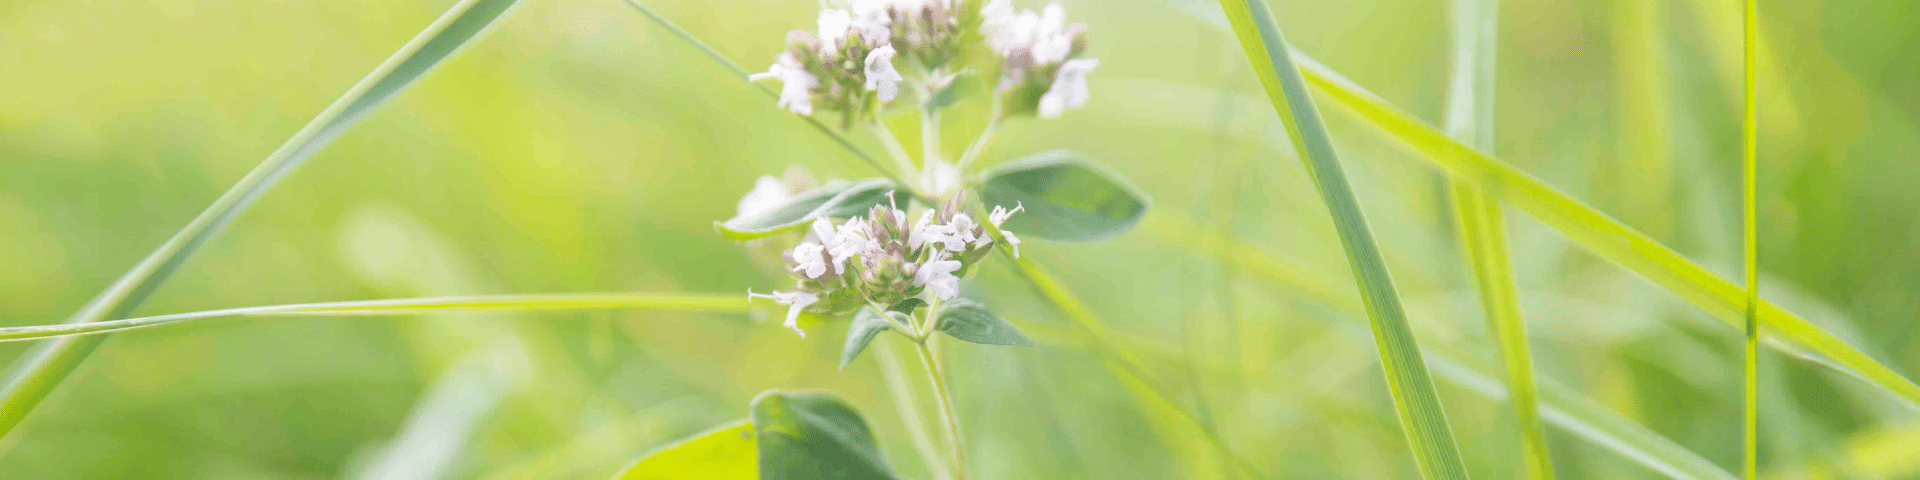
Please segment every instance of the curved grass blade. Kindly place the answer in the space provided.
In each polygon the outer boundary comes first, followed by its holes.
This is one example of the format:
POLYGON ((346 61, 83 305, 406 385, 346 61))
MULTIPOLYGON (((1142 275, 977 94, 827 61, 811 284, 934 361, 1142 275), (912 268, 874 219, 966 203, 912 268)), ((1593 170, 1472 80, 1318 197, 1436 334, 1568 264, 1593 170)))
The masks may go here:
POLYGON ((1437 393, 1382 257, 1335 153, 1332 142, 1312 102, 1308 88, 1289 55, 1289 49, 1264 0, 1220 0, 1242 46, 1329 209, 1369 313, 1383 367, 1397 411, 1418 468, 1424 478, 1464 479, 1468 475, 1437 393))
MULTIPOLYGON (((1537 382, 1539 409, 1545 422, 1613 451, 1630 460, 1675 479, 1691 480, 1702 479, 1725 480, 1736 478, 1710 461, 1630 419, 1621 416, 1575 390, 1549 381, 1537 382)), ((1337 289, 1304 270, 1234 238, 1188 225, 1170 217, 1150 216, 1145 223, 1147 232, 1163 239, 1171 246, 1188 249, 1192 253, 1239 268, 1342 311, 1341 318, 1357 320, 1364 312, 1362 301, 1351 292, 1337 289)), ((1496 401, 1508 398, 1508 389, 1493 376, 1475 367, 1453 359, 1442 349, 1426 352, 1436 377, 1496 401)), ((1034 325, 1022 324, 1045 341, 1055 341, 1063 335, 1034 325)), ((1128 347, 1138 347, 1140 343, 1127 343, 1128 347)))
POLYGON ((459 296, 351 301, 247 307, 92 322, 0 328, 0 342, 24 341, 60 337, 90 336, 203 319, 244 317, 304 316, 351 317, 464 313, 497 313, 623 309, 713 312, 745 312, 751 309, 745 296, 733 294, 645 293, 562 293, 459 296))
MULTIPOLYGON (((1490 329, 1494 333, 1512 392, 1512 403, 1522 439, 1525 467, 1531 479, 1554 479, 1552 459, 1540 421, 1531 355, 1501 204, 1462 182, 1453 179, 1448 185, 1454 216, 1454 226, 1461 249, 1469 262, 1490 329)), ((1446 119, 1449 134, 1492 152, 1496 130, 1496 86, 1498 0, 1454 0, 1454 69, 1446 119)))
MULTIPOLYGON (((1303 55, 1295 55, 1303 74, 1320 92, 1352 110, 1361 119, 1420 153, 1421 157, 1454 177, 1469 183, 1503 203, 1516 206, 1592 253, 1626 267, 1715 317, 1737 327, 1744 321, 1745 291, 1662 244, 1515 167, 1453 139, 1415 117, 1396 108, 1331 69, 1303 55)), ((1920 386, 1817 325, 1763 298, 1755 307, 1757 319, 1773 337, 1828 357, 1811 359, 1889 391, 1915 408, 1920 408, 1920 386)), ((1788 346, 1786 351, 1799 357, 1802 353, 1788 346)))
POLYGON ((1746 288, 1745 309, 1744 394, 1744 424, 1743 466, 1746 479, 1757 479, 1758 411, 1758 365, 1760 329, 1757 317, 1758 294, 1757 209, 1757 159, 1758 97, 1756 77, 1757 25, 1757 0, 1747 0, 1744 21, 1744 114, 1742 130, 1743 158, 1743 231, 1744 271, 1746 288))
MULTIPOLYGON (((484 32, 516 4, 516 0, 461 0, 346 92, 180 230, 69 318, 68 323, 84 323, 128 315, 195 251, 282 178, 331 141, 484 32)), ((0 437, 9 432, 98 347, 105 337, 66 338, 37 346, 14 363, 0 391, 0 437)))

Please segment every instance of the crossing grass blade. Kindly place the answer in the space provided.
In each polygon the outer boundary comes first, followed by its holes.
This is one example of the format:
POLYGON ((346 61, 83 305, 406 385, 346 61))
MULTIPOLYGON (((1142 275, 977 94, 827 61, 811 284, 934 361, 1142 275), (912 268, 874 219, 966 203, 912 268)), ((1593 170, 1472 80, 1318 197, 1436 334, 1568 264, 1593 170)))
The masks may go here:
MULTIPOLYGON (((1531 356, 1501 204, 1470 186, 1454 179, 1449 185, 1456 235, 1470 266, 1490 329, 1496 338, 1510 387, 1513 407, 1522 438, 1525 467, 1531 479, 1554 479, 1552 460, 1541 424, 1531 356)), ((1454 50, 1453 79, 1448 98, 1447 129, 1453 136, 1488 151, 1494 150, 1496 124, 1496 95, 1498 0, 1454 0, 1454 50)))
POLYGON ((1289 55, 1289 50, 1264 0, 1221 0, 1221 5, 1315 183, 1329 209, 1369 313, 1383 367, 1405 435, 1423 478, 1467 479, 1467 473, 1436 390, 1381 255, 1335 153, 1332 142, 1312 102, 1308 88, 1289 55))
MULTIPOLYGON (((1505 204, 1515 206, 1554 229, 1582 248, 1635 272, 1717 318, 1737 327, 1744 322, 1746 291, 1659 242, 1513 166, 1451 138, 1412 115, 1398 109, 1331 69, 1303 55, 1294 56, 1309 83, 1323 94, 1351 110, 1360 119, 1421 154, 1421 158, 1505 204)), ((1754 306, 1757 321, 1771 337, 1788 345, 1774 345, 1798 356, 1801 348, 1825 357, 1812 359, 1889 391, 1912 407, 1920 408, 1920 386, 1815 324, 1763 298, 1754 306)))
MULTIPOLYGON (((461 0, 346 92, 168 240, 133 267, 69 318, 68 323, 79 324, 126 316, 205 243, 281 179, 330 142, 483 33, 514 6, 517 0, 461 0)), ((65 338, 38 345, 13 364, 0 391, 0 437, 12 431, 32 410, 103 342, 106 336, 65 338)))
POLYGON ((1757 317, 1758 294, 1757 209, 1757 132, 1758 124, 1757 107, 1758 97, 1756 77, 1757 25, 1757 0, 1747 0, 1744 21, 1744 114, 1742 131, 1743 159, 1743 227, 1744 275, 1746 284, 1745 311, 1744 392, 1744 424, 1743 466, 1745 479, 1757 478, 1759 345, 1760 329, 1757 317))
POLYGON ((235 308, 82 323, 9 327, 0 328, 0 342, 24 341, 60 337, 90 336, 204 319, 246 317, 281 317, 302 316, 351 317, 465 313, 509 313, 624 309, 714 312, 744 312, 751 309, 745 296, 736 294, 659 293, 562 293, 461 296, 312 303, 235 308))

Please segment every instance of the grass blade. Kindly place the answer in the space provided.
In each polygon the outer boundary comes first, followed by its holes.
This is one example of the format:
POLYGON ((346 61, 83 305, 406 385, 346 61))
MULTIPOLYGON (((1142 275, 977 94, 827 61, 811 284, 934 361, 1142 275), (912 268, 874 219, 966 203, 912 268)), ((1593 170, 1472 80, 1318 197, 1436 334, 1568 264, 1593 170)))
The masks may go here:
MULTIPOLYGON (((1417 151, 1437 167, 1505 203, 1516 206, 1594 254, 1626 267, 1719 319, 1738 327, 1744 319, 1745 290, 1718 276, 1662 244, 1512 166, 1449 137, 1415 117, 1396 108, 1331 69, 1303 55, 1295 55, 1304 75, 1320 92, 1351 109, 1361 119, 1417 151)), ((1775 338, 1814 351, 1832 361, 1815 360, 1889 391, 1913 407, 1920 408, 1920 386, 1804 318, 1763 299, 1755 305, 1757 321, 1775 338)))
MULTIPOLYGON (((129 314, 186 259, 255 200, 312 155, 483 32, 512 7, 517 0, 462 0, 433 22, 328 107, 173 236, 70 317, 68 323, 88 323, 129 314)), ((37 346, 14 363, 0 391, 0 437, 11 431, 107 337, 65 338, 37 346)))
POLYGON ((1263 0, 1220 0, 1223 8, 1242 45, 1329 209, 1369 313, 1383 367, 1406 437, 1423 478, 1467 479, 1467 474, 1438 396, 1384 262, 1336 156, 1331 141, 1314 106, 1306 84, 1289 56, 1289 49, 1263 0))
MULTIPOLYGON (((751 73, 734 61, 656 11, 636 0, 622 0, 627 4, 654 22, 695 47, 711 59, 719 63, 747 83, 771 98, 777 98, 778 94, 762 84, 748 82, 747 79, 751 73)), ((804 121, 873 168, 891 179, 904 191, 911 193, 911 183, 904 180, 899 172, 895 172, 882 165, 879 161, 856 146, 841 133, 811 116, 798 116, 804 121)))
POLYGON ((459 313, 497 313, 623 309, 717 312, 744 312, 750 309, 745 296, 734 294, 656 293, 563 293, 460 296, 370 300, 246 307, 92 322, 0 328, 0 342, 24 341, 57 337, 89 336, 204 319, 243 317, 297 316, 356 317, 459 313))
POLYGON ((1744 114, 1742 131, 1743 159, 1743 231, 1744 271, 1746 289, 1745 312, 1744 393, 1744 431, 1743 460, 1745 479, 1757 479, 1758 407, 1758 346, 1760 334, 1757 316, 1758 295, 1757 208, 1757 132, 1758 124, 1757 107, 1758 97, 1755 67, 1757 46, 1757 0, 1747 0, 1744 21, 1744 114))
MULTIPOLYGON (((1521 434, 1526 471, 1531 479, 1554 479, 1552 459, 1541 424, 1531 356, 1501 204, 1467 184, 1453 179, 1448 186, 1454 217, 1454 229, 1471 268, 1490 329, 1494 333, 1511 388, 1514 411, 1521 434)), ((1454 75, 1448 103, 1447 130, 1454 136, 1487 151, 1493 151, 1496 131, 1496 101, 1498 0, 1454 0, 1454 75)))

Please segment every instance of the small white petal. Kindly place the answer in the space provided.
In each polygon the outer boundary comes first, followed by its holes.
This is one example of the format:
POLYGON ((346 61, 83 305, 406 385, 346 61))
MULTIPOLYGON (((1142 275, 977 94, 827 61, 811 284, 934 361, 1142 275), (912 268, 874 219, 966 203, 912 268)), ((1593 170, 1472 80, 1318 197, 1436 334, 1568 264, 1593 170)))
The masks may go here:
POLYGON ((820 297, 816 294, 802 291, 784 292, 775 291, 770 294, 757 294, 749 290, 749 298, 764 298, 790 305, 783 325, 794 330, 800 336, 804 338, 806 333, 797 324, 797 318, 799 314, 812 304, 817 302, 820 297))
POLYGON ((958 291, 958 277, 952 274, 961 267, 961 262, 954 260, 947 260, 945 252, 936 252, 934 256, 930 258, 916 269, 915 283, 925 287, 939 299, 951 299, 957 297, 958 291))
POLYGON ((904 77, 897 71, 892 63, 892 59, 896 54, 896 50, 890 45, 884 45, 871 51, 865 59, 865 88, 870 91, 877 91, 877 95, 880 101, 889 102, 897 95, 899 83, 904 77))
POLYGON ((1005 237, 1007 244, 1011 247, 1013 256, 1019 259, 1019 245, 1022 241, 1012 232, 1002 230, 1001 233, 1005 237))
POLYGON ((1087 75, 1100 63, 1097 59, 1078 59, 1067 61, 1061 65, 1049 90, 1039 100, 1039 115, 1044 118, 1055 118, 1068 109, 1081 107, 1087 101, 1090 95, 1087 85, 1087 75))
POLYGON ((791 253, 797 265, 791 270, 804 273, 807 278, 818 278, 824 274, 828 268, 826 258, 822 255, 825 251, 823 246, 812 242, 803 242, 795 247, 791 253))

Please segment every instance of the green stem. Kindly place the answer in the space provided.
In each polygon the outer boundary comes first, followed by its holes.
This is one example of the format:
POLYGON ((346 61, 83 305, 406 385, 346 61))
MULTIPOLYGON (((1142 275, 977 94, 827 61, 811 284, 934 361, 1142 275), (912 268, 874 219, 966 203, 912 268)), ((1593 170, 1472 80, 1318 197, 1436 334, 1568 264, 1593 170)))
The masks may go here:
POLYGON ((892 346, 883 346, 876 348, 880 363, 884 380, 897 411, 909 433, 913 446, 930 472, 938 471, 942 463, 929 434, 922 416, 917 406, 917 401, 905 374, 901 358, 894 352, 892 346))
POLYGON ((985 128, 979 136, 971 143, 958 160, 957 167, 963 172, 983 151, 990 142, 1001 123, 1001 104, 1000 97, 996 94, 992 100, 990 118, 985 128))
POLYGON ((939 409, 951 449, 951 457, 948 462, 953 480, 963 480, 967 479, 964 450, 958 421, 952 401, 952 396, 945 378, 945 370, 940 357, 934 353, 925 339, 914 343, 936 393, 939 409))
POLYGON ((1757 26, 1757 0, 1747 0, 1744 24, 1744 114, 1742 132, 1743 148, 1744 272, 1746 284, 1745 310, 1744 433, 1743 459, 1745 479, 1757 479, 1758 355, 1759 326, 1758 313, 1757 190, 1757 85, 1756 76, 1757 26))
POLYGON ((906 151, 894 133, 885 124, 884 120, 876 119, 871 125, 870 129, 896 163, 902 172, 913 172, 918 170, 913 161, 910 154, 906 151))
POLYGON ((940 115, 937 110, 929 109, 921 109, 921 126, 923 153, 922 162, 930 164, 936 161, 944 161, 940 146, 940 115))

